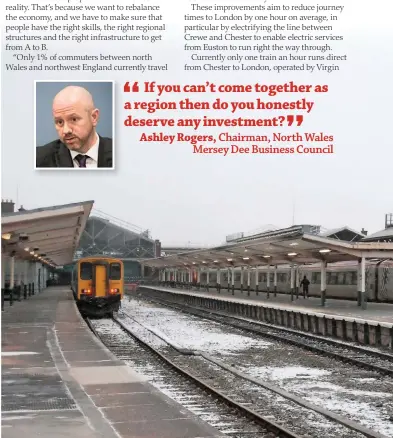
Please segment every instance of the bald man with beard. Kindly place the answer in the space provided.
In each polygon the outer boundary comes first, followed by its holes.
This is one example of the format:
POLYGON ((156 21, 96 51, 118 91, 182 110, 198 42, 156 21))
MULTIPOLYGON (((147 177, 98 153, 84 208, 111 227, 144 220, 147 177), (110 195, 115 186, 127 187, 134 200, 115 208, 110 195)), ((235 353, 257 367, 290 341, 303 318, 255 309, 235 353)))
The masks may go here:
POLYGON ((59 139, 40 147, 36 147, 36 168, 73 168, 112 168, 112 139, 102 137, 95 131, 99 120, 99 109, 95 108, 94 102, 90 93, 84 88, 76 86, 68 86, 59 92, 53 100, 52 111, 55 125, 59 139))

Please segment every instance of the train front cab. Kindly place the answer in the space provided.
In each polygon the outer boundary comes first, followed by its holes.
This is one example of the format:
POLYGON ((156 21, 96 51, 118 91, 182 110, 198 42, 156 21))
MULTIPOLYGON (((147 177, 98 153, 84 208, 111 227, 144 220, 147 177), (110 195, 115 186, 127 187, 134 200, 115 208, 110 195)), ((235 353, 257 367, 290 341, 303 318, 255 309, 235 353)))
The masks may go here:
POLYGON ((77 297, 77 304, 82 314, 88 316, 112 316, 113 312, 119 310, 123 296, 124 287, 123 274, 123 264, 120 260, 102 259, 85 259, 79 261, 78 268, 77 297))

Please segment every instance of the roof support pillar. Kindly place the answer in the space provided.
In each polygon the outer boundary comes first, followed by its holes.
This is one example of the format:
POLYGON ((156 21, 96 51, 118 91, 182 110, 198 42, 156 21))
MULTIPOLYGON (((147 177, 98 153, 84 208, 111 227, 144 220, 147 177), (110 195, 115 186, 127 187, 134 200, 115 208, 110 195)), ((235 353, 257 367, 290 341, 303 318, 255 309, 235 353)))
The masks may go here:
POLYGON ((232 266, 231 279, 232 295, 234 295, 234 290, 235 274, 235 268, 233 267, 232 266))
POLYGON ((16 257, 12 256, 10 258, 10 289, 13 289, 15 282, 15 258, 16 257))
POLYGON ((295 282, 294 275, 295 275, 294 270, 294 266, 292 262, 290 269, 290 287, 291 301, 293 301, 294 286, 295 282))
POLYGON ((362 257, 361 260, 361 307, 364 311, 367 307, 367 303, 366 288, 366 261, 365 257, 362 257))
POLYGON ((363 259, 359 258, 358 260, 357 275, 357 302, 358 306, 361 306, 361 282, 362 278, 361 261, 363 259))
POLYGON ((296 278, 295 285, 296 299, 300 298, 299 297, 300 281, 300 267, 298 266, 296 266, 296 278))
POLYGON ((277 294, 277 265, 275 265, 274 268, 274 295, 276 298, 277 294))
POLYGON ((255 287, 256 295, 258 295, 259 281, 259 275, 258 266, 256 266, 255 275, 255 287))
POLYGON ((251 268, 252 267, 248 266, 247 271, 247 293, 249 297, 250 295, 251 278, 251 268))
POLYGON ((6 256, 2 254, 1 257, 1 274, 2 282, 1 287, 3 288, 5 287, 6 279, 6 256))
POLYGON ((24 273, 24 261, 22 260, 18 260, 18 264, 17 262, 18 268, 18 278, 17 283, 20 287, 22 285, 24 273))
POLYGON ((270 264, 268 264, 267 267, 267 298, 270 298, 270 264))
POLYGON ((326 302, 326 273, 327 263, 324 259, 322 262, 321 260, 321 306, 324 307, 326 302))

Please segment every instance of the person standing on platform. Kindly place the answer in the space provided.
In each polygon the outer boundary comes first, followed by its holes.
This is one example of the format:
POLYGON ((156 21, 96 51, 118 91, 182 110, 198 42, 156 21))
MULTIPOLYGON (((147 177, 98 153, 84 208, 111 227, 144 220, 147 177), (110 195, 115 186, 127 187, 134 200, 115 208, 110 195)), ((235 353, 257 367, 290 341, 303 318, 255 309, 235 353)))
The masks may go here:
POLYGON ((303 292, 304 298, 308 298, 309 287, 310 281, 308 280, 306 274, 299 285, 303 286, 303 292))

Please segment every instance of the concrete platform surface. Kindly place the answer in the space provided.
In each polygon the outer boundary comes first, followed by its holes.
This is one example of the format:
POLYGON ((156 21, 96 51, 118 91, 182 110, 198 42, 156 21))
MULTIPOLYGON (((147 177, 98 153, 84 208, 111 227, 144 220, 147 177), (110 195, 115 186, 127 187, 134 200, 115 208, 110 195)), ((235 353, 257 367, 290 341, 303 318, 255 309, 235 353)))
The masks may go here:
POLYGON ((137 373, 116 358, 90 331, 78 312, 70 290, 65 287, 51 287, 25 301, 15 302, 13 306, 6 306, 2 314, 2 438, 36 437, 47 438, 61 437, 86 438, 135 438, 150 437, 170 438, 223 437, 220 433, 150 385, 145 377, 137 373))
POLYGON ((358 306, 356 301, 331 299, 327 299, 325 306, 322 307, 320 298, 312 297, 305 299, 300 295, 292 301, 290 295, 278 294, 275 296, 271 291, 269 299, 266 292, 258 292, 258 295, 252 290, 249 297, 246 290, 242 292, 235 290, 234 295, 226 289, 221 289, 221 293, 217 293, 216 289, 210 288, 208 293, 206 290, 187 290, 183 289, 143 285, 142 289, 144 288, 158 290, 180 294, 187 294, 202 297, 231 301, 241 303, 265 306, 283 310, 300 312, 317 315, 317 316, 326 315, 336 316, 351 321, 367 322, 371 324, 380 324, 393 327, 393 304, 381 303, 367 303, 367 309, 363 310, 358 306))

